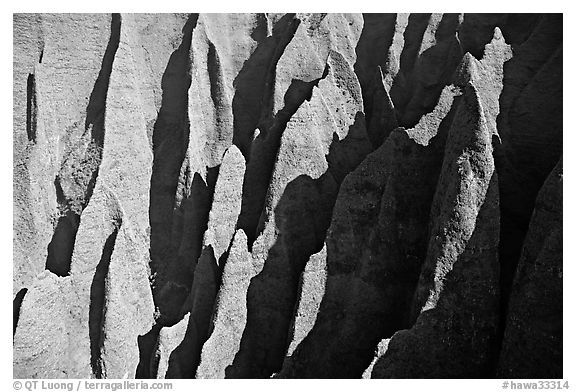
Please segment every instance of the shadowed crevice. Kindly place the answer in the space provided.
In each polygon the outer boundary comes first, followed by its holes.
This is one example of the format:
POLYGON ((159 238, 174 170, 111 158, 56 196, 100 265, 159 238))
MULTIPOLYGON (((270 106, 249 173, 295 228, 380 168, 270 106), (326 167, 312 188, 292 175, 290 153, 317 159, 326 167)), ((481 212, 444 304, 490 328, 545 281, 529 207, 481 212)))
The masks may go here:
POLYGON ((209 213, 211 207, 215 184, 220 166, 207 169, 206 182, 198 172, 194 174, 189 194, 174 211, 175 218, 172 229, 172 244, 165 254, 167 264, 163 268, 155 277, 153 289, 155 304, 158 312, 156 322, 163 326, 172 326, 181 320, 186 311, 183 307, 189 295, 193 281, 195 268, 202 249, 203 235, 207 228, 209 213))
POLYGON ((221 102, 223 97, 225 97, 224 75, 223 74, 221 61, 218 53, 213 43, 209 41, 208 43, 207 64, 207 68, 210 85, 210 96, 215 112, 215 122, 218 126, 226 116, 225 109, 221 102))
POLYGON ((106 241, 103 248, 101 258, 96 268, 90 289, 89 324, 90 349, 91 355, 90 359, 93 377, 97 378, 102 378, 101 348, 103 341, 103 324, 105 315, 106 281, 112 254, 114 250, 115 243, 119 230, 118 226, 109 236, 106 241))
POLYGON ((434 44, 424 50, 422 41, 425 33, 432 21, 429 14, 415 14, 414 20, 411 14, 405 34, 406 42, 401 56, 399 74, 394 80, 390 93, 400 126, 408 128, 414 127, 423 115, 431 112, 437 104, 443 88, 452 82, 454 73, 460 63, 464 53, 461 49, 460 43, 457 37, 460 22, 458 14, 443 14, 433 35, 427 37, 434 40, 434 44))
POLYGON ((54 231, 52 239, 48 246, 48 254, 46 264, 46 269, 61 277, 69 275, 71 262, 77 232, 80 222, 80 216, 72 212, 68 212, 67 214, 59 218, 54 231))
POLYGON ((114 58, 119 45, 121 22, 120 14, 112 14, 110 38, 103 59, 101 69, 92 91, 86 111, 86 132, 90 132, 90 139, 85 147, 80 144, 79 148, 73 149, 63 162, 54 182, 60 216, 57 221, 52 239, 48 246, 48 254, 45 268, 59 276, 65 276, 69 275, 74 244, 82 212, 89 202, 98 176, 104 144, 106 99, 114 58))
POLYGON ((28 75, 27 82, 27 99, 26 122, 26 127, 28 139, 31 142, 36 143, 37 112, 36 95, 35 75, 31 73, 28 75))
MULTIPOLYGON (((191 48, 193 33, 198 23, 198 14, 190 14, 182 30, 182 39, 180 45, 171 55, 161 80, 162 100, 158 116, 154 124, 152 137, 153 151, 153 162, 150 189, 149 217, 150 221, 150 264, 152 276, 152 291, 155 305, 157 310, 156 321, 160 326, 173 324, 177 321, 181 305, 189 290, 187 282, 192 280, 191 273, 185 264, 191 262, 188 258, 180 256, 180 249, 186 227, 186 217, 194 207, 190 205, 190 193, 200 192, 202 187, 195 174, 191 171, 189 159, 186 155, 189 145, 190 123, 188 114, 189 98, 188 94, 191 83, 191 48), (173 274, 177 278, 173 283, 173 274)), ((152 350, 145 347, 151 341, 143 339, 140 353, 152 350)), ((142 362, 151 360, 141 357, 142 362)))
POLYGON ((150 222, 150 252, 152 273, 162 274, 163 270, 170 260, 171 236, 173 213, 176 201, 176 194, 180 173, 188 146, 189 127, 188 108, 188 90, 191 84, 190 64, 190 49, 193 31, 196 26, 198 15, 191 15, 182 30, 183 34, 181 45, 171 55, 161 81, 162 93, 162 103, 153 130, 152 142, 154 154, 150 187, 150 204, 149 208, 150 222))
POLYGON ((388 59, 388 52, 392 43, 395 31, 397 14, 387 14, 363 13, 364 25, 359 39, 355 49, 356 57, 356 61, 354 65, 354 72, 358 78, 361 88, 364 107, 364 112, 366 116, 367 129, 369 130, 372 122, 373 108, 373 103, 376 86, 373 79, 380 73, 378 69, 380 65, 384 70, 388 59))
MULTIPOLYGON (((562 151, 562 16, 547 14, 521 22, 531 25, 531 32, 511 36, 523 43, 514 47, 514 57, 504 64, 503 89, 499 99, 500 112, 497 118, 499 138, 493 138, 495 164, 499 175, 500 207, 501 221, 499 250, 501 299, 500 325, 497 344, 499 348, 502 343, 506 327, 510 293, 535 205, 537 195, 549 174, 560 158, 562 151), (538 92, 536 99, 530 92, 538 92)), ((505 33, 517 27, 512 23, 519 20, 519 16, 510 16, 505 33)))
POLYGON ((214 327, 212 320, 214 314, 216 299, 222 279, 222 275, 232 244, 231 240, 229 246, 216 261, 213 246, 204 247, 195 270, 195 277, 192 290, 188 299, 190 315, 183 339, 169 355, 165 378, 195 378, 197 369, 200 363, 202 349, 204 344, 210 336, 214 327))
MULTIPOLYGON (((300 277, 310 256, 322 249, 338 193, 340 185, 345 176, 359 164, 363 156, 350 156, 350 151, 355 151, 363 139, 365 128, 364 115, 357 111, 354 123, 350 126, 346 137, 340 141, 335 133, 326 158, 328 167, 322 175, 315 179, 305 175, 300 175, 287 184, 283 193, 274 210, 277 237, 269 252, 262 271, 251 279, 247 294, 247 321, 241 340, 239 349, 232 364, 225 369, 226 378, 267 378, 281 369, 288 346, 292 319, 296 305, 300 277)), ((262 229, 265 224, 261 221, 262 229)))
POLYGON ((256 25, 251 36, 257 43, 257 47, 251 55, 244 63, 233 83, 235 91, 232 103, 233 119, 233 142, 240 150, 248 162, 250 158, 250 154, 254 133, 265 110, 270 110, 271 99, 274 95, 276 68, 278 62, 286 48, 293 38, 300 23, 294 14, 289 13, 281 17, 275 24, 271 35, 267 37, 267 22, 264 15, 259 14, 256 25))
POLYGON ((22 303, 26 294, 28 290, 27 288, 21 288, 16 295, 13 300, 13 336, 14 336, 17 328, 20 315, 20 311, 22 303))
POLYGON ((99 146, 103 146, 104 136, 104 121, 106 106, 106 99, 115 55, 119 46, 121 25, 121 18, 120 14, 112 14, 110 38, 103 58, 101 69, 92 91, 86 111, 85 130, 91 129, 91 139, 99 146))
POLYGON ((248 248, 251 249, 253 243, 263 229, 262 214, 270 181, 273 171, 282 136, 287 124, 298 109, 304 102, 311 99, 313 89, 318 86, 319 82, 327 77, 330 66, 326 63, 322 76, 309 82, 293 79, 284 97, 284 107, 271 119, 267 121, 267 125, 261 124, 260 133, 253 142, 250 159, 247 163, 243 186, 243 195, 241 211, 239 216, 237 228, 244 230, 248 239, 248 248))
POLYGON ((441 121, 436 135, 424 146, 415 141, 401 127, 392 132, 384 145, 370 155, 356 171, 349 174, 340 190, 326 239, 326 284, 314 324, 283 365, 279 378, 359 378, 374 356, 374 349, 380 340, 391 336, 400 329, 410 327, 410 306, 425 257, 430 234, 428 226, 431 206, 441 169, 447 135, 460 101, 455 97, 450 110, 441 121))
POLYGON ((135 377, 137 379, 150 379, 155 378, 151 372, 152 362, 155 358, 154 357, 156 345, 161 327, 161 326, 156 323, 149 332, 144 335, 138 336, 139 358, 139 362, 137 366, 135 377))
POLYGON ((403 72, 408 73, 412 71, 416 62, 423 38, 432 14, 428 13, 413 13, 409 15, 408 24, 404 33, 404 39, 405 41, 403 50, 400 59, 400 68, 403 72))

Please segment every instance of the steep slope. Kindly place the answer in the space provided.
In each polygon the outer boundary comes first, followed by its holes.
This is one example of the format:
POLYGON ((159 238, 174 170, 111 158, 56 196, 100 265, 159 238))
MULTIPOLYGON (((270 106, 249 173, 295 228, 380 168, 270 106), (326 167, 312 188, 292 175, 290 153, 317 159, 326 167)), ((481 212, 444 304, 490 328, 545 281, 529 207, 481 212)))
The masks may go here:
POLYGON ((562 301, 556 300, 562 297, 562 179, 563 179, 561 158, 540 191, 536 200, 535 207, 526 237, 511 293, 502 349, 497 372, 498 377, 526 378, 539 375, 556 378, 562 377, 563 351, 562 301), (542 356, 530 356, 531 352, 540 352, 542 356))

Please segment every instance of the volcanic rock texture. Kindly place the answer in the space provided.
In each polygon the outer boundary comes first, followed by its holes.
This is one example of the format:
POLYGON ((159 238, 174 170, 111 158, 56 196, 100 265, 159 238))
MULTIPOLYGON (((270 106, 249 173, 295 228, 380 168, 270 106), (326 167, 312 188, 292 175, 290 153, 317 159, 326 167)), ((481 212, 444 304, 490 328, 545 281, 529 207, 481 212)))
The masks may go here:
POLYGON ((475 14, 113 14, 15 14, 14 18, 13 241, 14 376, 20 378, 553 378, 562 376, 562 15, 475 14))

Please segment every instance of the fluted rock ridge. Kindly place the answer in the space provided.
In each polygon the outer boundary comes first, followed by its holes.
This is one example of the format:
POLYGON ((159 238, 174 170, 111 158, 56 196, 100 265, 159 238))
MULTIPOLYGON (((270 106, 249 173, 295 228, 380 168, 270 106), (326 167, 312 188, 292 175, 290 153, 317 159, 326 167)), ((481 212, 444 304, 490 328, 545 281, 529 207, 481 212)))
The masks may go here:
POLYGON ((14 14, 14 208, 13 310, 14 314, 14 377, 26 378, 562 378, 562 14, 263 14, 14 14))

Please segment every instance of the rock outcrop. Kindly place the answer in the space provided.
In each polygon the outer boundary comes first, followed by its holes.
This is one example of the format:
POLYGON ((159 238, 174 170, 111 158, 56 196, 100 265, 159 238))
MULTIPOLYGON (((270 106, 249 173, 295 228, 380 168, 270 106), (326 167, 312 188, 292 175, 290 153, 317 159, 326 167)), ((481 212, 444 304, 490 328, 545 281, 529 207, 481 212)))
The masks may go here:
POLYGON ((496 376, 504 378, 524 378, 536 376, 562 378, 563 348, 562 302, 556 299, 562 297, 563 284, 562 245, 562 158, 549 176, 538 195, 512 288, 504 332, 504 339, 496 376), (532 352, 540 352, 541 356, 531 357, 532 352))
POLYGON ((14 254, 13 273, 14 378, 562 378, 562 14, 282 14, 14 14, 13 189, 14 254))

